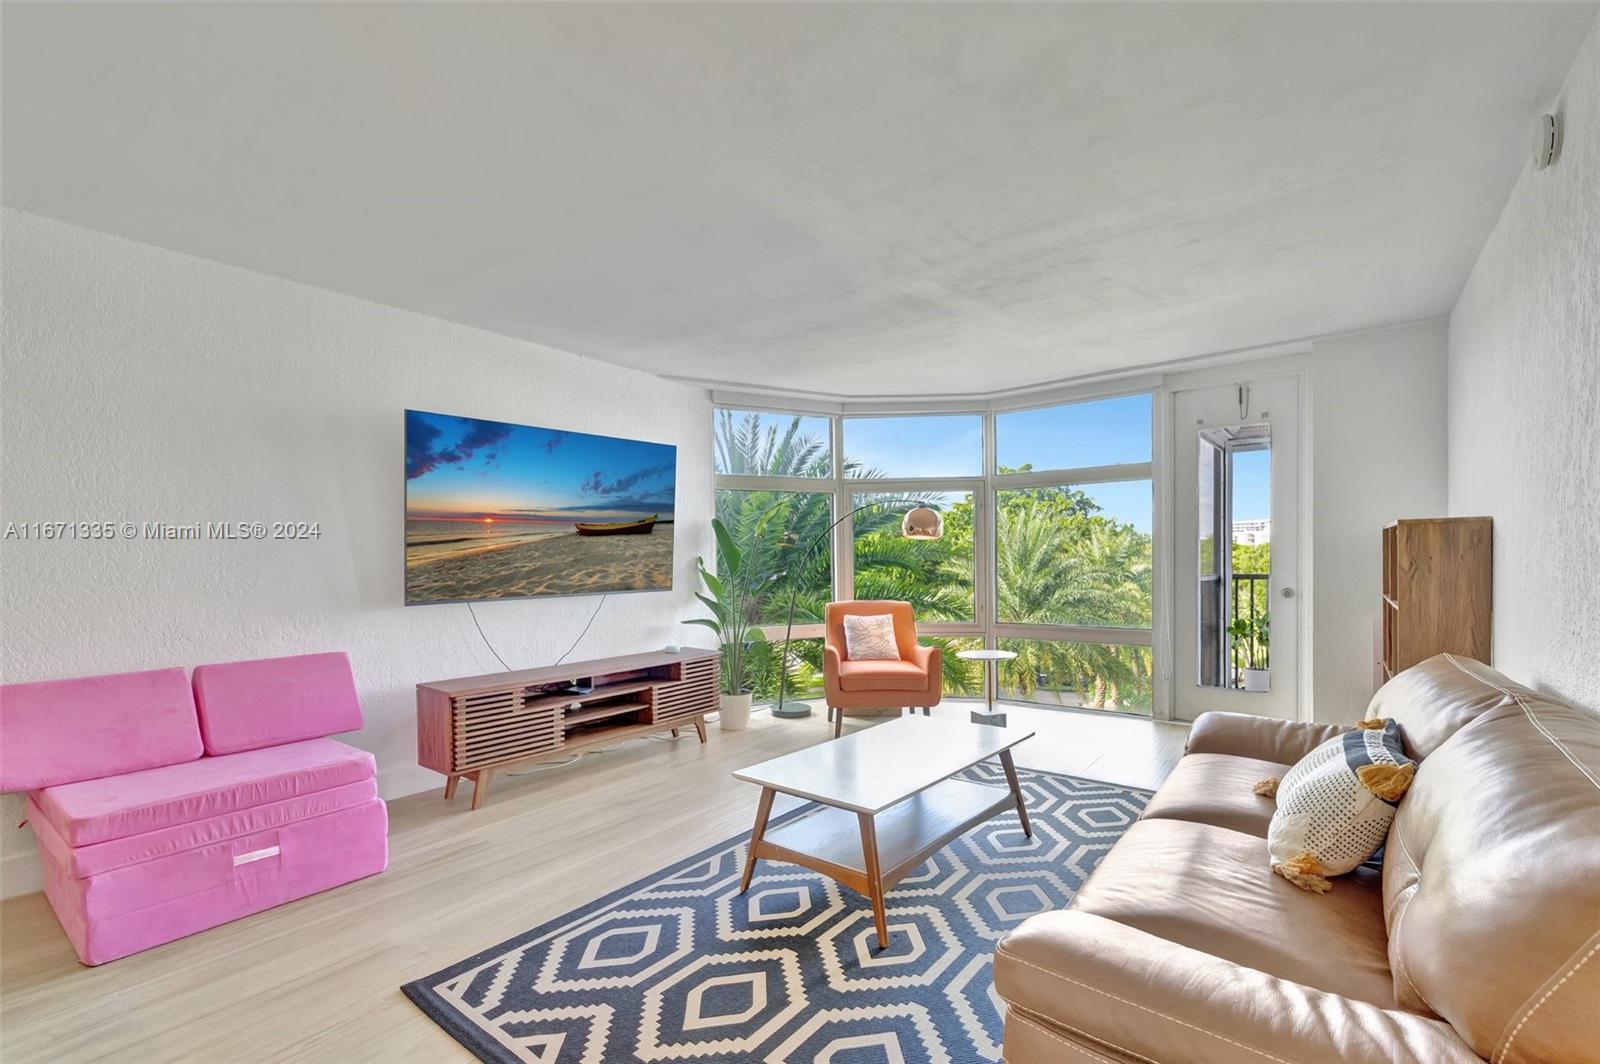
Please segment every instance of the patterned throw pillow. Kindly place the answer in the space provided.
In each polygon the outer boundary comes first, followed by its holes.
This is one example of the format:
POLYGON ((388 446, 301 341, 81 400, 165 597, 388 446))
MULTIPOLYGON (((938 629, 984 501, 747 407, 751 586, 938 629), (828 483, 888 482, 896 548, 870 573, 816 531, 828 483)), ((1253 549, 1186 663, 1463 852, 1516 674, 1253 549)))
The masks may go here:
POLYGON ((1263 780, 1255 786, 1256 793, 1277 798, 1277 809, 1269 825, 1268 846, 1272 870, 1300 888, 1323 894, 1332 887, 1327 877, 1347 873, 1366 862, 1384 843, 1398 803, 1409 787, 1417 765, 1404 755, 1397 722, 1380 719, 1360 721, 1356 728, 1324 742, 1294 765, 1281 780, 1263 780))
POLYGON ((844 628, 847 658, 851 660, 900 660, 892 616, 886 615, 849 615, 844 618, 844 628))

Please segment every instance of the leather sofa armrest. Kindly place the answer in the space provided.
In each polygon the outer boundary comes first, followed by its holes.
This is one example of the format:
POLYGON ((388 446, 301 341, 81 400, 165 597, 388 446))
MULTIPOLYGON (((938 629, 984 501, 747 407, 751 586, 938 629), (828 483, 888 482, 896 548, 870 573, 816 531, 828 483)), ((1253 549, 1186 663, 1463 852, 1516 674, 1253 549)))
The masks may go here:
POLYGON ((1349 726, 1291 721, 1231 712, 1205 712, 1194 721, 1185 748, 1186 753, 1215 753, 1254 758, 1292 765, 1326 740, 1349 730, 1349 726))
POLYGON ((1010 1007, 1006 1024, 1028 1023, 1071 1041, 1086 1041, 1137 1059, 1247 1064, 1285 1064, 1290 1061, 1411 1061, 1433 1064, 1482 1061, 1446 1022, 1314 989, 1263 973, 1093 914, 1064 910, 1033 916, 1001 941, 994 960, 995 987, 1010 1007))

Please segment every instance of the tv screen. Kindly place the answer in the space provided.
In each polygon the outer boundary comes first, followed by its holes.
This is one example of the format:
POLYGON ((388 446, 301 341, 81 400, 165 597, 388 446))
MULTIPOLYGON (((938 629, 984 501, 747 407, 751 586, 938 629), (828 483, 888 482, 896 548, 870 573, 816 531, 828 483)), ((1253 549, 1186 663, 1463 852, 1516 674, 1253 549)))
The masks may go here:
POLYGON ((675 446, 413 410, 406 410, 406 601, 407 605, 627 591, 669 590, 672 585, 676 450, 675 446))

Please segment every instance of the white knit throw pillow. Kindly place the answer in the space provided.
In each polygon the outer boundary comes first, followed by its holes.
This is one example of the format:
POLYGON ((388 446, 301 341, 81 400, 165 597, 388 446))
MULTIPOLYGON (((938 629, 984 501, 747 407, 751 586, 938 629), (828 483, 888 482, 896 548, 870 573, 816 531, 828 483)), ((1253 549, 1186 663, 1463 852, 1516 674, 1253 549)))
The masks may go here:
POLYGON ((851 660, 900 660, 892 615, 880 615, 847 615, 844 619, 844 628, 847 658, 851 660))
POLYGON ((1416 766, 1403 752, 1398 724, 1391 720, 1363 720, 1357 728, 1325 741, 1295 764, 1280 781, 1264 779, 1256 788, 1258 795, 1275 793, 1277 808, 1269 825, 1267 841, 1272 870, 1303 889, 1322 893, 1332 886, 1326 877, 1348 873, 1370 858, 1384 842, 1399 802, 1409 787, 1416 766))

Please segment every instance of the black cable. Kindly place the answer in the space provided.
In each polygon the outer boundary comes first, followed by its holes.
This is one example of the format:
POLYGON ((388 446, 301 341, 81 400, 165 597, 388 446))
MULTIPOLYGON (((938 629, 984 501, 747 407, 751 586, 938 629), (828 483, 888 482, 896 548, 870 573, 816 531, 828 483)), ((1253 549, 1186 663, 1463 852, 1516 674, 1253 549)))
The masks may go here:
POLYGON ((586 625, 572 644, 553 664, 558 666, 573 652, 589 630, 608 596, 608 593, 602 595, 586 625))
POLYGON ((475 625, 482 639, 486 646, 496 658, 505 670, 510 671, 510 667, 494 648, 486 636, 476 616, 472 603, 468 602, 467 605, 475 625))

